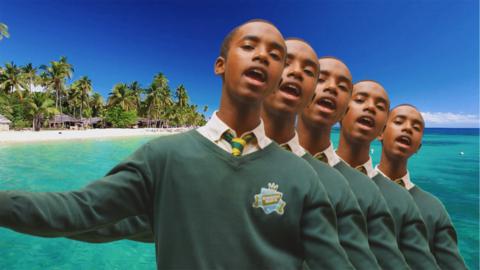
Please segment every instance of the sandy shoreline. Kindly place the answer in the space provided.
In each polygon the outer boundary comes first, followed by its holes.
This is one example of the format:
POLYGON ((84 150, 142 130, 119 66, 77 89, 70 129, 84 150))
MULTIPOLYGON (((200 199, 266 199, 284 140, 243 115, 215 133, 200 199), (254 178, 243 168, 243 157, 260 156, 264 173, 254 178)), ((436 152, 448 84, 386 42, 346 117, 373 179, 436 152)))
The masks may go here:
POLYGON ((160 129, 156 128, 128 129, 111 128, 109 129, 98 129, 76 130, 43 130, 38 132, 30 131, 4 131, 0 132, 0 144, 10 144, 19 143, 40 142, 55 141, 66 140, 92 139, 101 138, 113 138, 137 136, 159 136, 172 134, 182 132, 188 130, 187 128, 166 128, 160 129))

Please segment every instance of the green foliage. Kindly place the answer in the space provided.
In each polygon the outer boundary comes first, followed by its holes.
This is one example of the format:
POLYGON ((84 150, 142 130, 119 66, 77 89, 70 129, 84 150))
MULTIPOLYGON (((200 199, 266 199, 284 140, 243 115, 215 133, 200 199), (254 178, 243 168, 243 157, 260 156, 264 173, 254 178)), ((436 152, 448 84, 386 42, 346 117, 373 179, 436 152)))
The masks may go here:
POLYGON ((5 38, 9 38, 10 36, 8 30, 8 26, 3 23, 0 23, 0 40, 2 40, 5 36, 5 38))
POLYGON ((162 72, 155 75, 149 87, 143 89, 137 81, 130 83, 117 83, 113 88, 106 102, 99 93, 94 92, 91 81, 86 75, 67 86, 67 80, 73 76, 74 69, 64 56, 57 61, 53 61, 48 65, 43 65, 38 68, 29 63, 24 66, 17 66, 12 62, 0 68, 0 113, 12 121, 13 128, 22 128, 34 126, 38 129, 41 125, 53 112, 67 114, 76 118, 103 117, 115 127, 127 127, 135 125, 137 118, 145 118, 155 123, 160 119, 166 126, 199 126, 205 123, 205 114, 208 109, 207 105, 201 109, 190 103, 190 98, 184 85, 179 85, 172 94, 167 77, 162 72), (39 93, 31 91, 42 86, 45 92, 39 93))
POLYGON ((136 124, 137 120, 137 115, 136 111, 132 110, 133 111, 127 111, 123 110, 121 106, 119 105, 112 107, 108 108, 105 114, 105 121, 109 123, 111 123, 114 128, 122 128, 131 127, 136 124))

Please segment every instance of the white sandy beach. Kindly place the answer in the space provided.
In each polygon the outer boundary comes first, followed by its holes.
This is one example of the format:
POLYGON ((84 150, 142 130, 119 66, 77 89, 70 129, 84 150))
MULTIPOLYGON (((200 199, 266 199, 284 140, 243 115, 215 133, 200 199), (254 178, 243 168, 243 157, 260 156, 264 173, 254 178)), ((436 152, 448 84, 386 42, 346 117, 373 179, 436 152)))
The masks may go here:
POLYGON ((95 139, 98 138, 112 138, 138 136, 159 136, 172 134, 182 132, 188 130, 187 128, 153 128, 131 129, 110 128, 108 129, 98 129, 76 130, 43 130, 38 132, 30 131, 4 131, 0 132, 0 144, 21 143, 36 142, 40 142, 62 140, 95 139))

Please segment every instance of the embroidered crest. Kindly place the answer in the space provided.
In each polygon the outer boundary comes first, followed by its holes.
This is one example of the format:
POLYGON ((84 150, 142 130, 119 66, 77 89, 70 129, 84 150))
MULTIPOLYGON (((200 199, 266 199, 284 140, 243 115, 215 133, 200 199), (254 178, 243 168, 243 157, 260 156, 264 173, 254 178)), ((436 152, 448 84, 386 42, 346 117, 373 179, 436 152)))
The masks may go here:
POLYGON ((265 213, 269 214, 275 211, 280 215, 283 215, 285 206, 286 206, 286 202, 282 200, 283 194, 278 191, 278 185, 274 183, 268 183, 268 188, 261 188, 260 193, 255 195, 254 199, 253 208, 262 208, 265 213))

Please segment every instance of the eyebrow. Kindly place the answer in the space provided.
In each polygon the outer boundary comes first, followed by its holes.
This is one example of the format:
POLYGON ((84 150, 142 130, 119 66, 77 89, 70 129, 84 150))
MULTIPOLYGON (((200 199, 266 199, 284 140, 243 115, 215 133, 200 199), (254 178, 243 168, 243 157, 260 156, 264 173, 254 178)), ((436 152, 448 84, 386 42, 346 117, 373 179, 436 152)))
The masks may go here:
MULTIPOLYGON (((420 124, 423 128, 424 126, 424 122, 418 119, 412 119, 411 121, 415 124, 420 124)), ((401 118, 403 120, 407 119, 407 116, 400 114, 401 115, 396 115, 394 119, 399 118, 401 118)))
MULTIPOLYGON (((284 52, 285 54, 286 48, 279 43, 274 41, 270 43, 270 47, 271 46, 274 48, 280 50, 283 54, 284 52)), ((245 35, 240 41, 250 40, 256 42, 260 42, 260 38, 258 36, 250 35, 245 35)))

